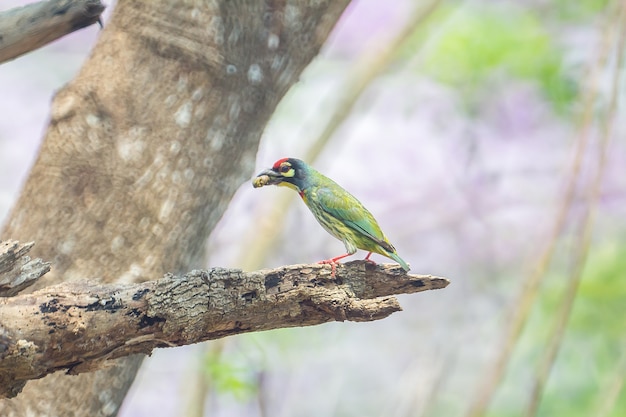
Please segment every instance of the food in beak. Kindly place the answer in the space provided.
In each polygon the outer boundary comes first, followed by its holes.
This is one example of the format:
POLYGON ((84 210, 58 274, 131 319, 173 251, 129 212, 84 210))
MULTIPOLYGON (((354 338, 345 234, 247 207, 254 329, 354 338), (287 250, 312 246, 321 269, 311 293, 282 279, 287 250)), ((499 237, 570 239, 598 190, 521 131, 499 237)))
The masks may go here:
POLYGON ((267 175, 263 174, 254 178, 252 182, 254 188, 259 188, 269 184, 270 182, 270 177, 267 175))

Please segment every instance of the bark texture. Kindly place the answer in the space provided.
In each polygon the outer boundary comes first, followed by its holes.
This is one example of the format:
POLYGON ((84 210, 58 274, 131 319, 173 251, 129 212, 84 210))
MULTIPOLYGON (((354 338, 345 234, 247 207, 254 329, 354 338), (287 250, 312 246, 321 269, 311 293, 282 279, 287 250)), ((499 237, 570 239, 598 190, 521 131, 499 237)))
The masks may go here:
MULTIPOLYGON (((238 186, 251 176, 260 136, 277 103, 317 52, 349 1, 345 0, 202 1, 198 0, 120 0, 89 58, 74 81, 62 88, 52 102, 49 126, 35 164, 1 237, 37 242, 32 255, 52 261, 53 269, 34 286, 86 279, 131 283, 170 272, 179 273, 201 266, 207 238, 238 186)), ((142 354, 111 362, 106 370, 69 377, 59 373, 28 383, 18 398, 0 401, 1 416, 115 416, 141 361, 142 354)))
POLYGON ((0 300, 3 336, 0 340, 0 396, 15 396, 27 380, 39 378, 58 370, 66 370, 70 375, 102 369, 106 361, 138 353, 149 354, 155 347, 180 346, 242 333, 298 326, 308 326, 333 321, 370 321, 382 319, 402 308, 392 295, 444 288, 448 283, 447 279, 429 276, 406 275, 398 265, 374 266, 361 260, 339 267, 335 278, 330 277, 330 267, 318 265, 297 265, 253 272, 217 268, 206 271, 195 270, 181 277, 169 275, 162 279, 135 284, 112 284, 76 283, 55 285, 33 293, 0 300))

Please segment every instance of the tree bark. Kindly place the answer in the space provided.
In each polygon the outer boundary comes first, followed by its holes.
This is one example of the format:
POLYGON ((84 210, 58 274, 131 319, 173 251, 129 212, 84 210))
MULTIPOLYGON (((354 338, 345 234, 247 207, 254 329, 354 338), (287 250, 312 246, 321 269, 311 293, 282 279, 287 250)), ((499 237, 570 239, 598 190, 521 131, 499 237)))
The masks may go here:
POLYGON ((9 241, 0 242, 0 297, 9 297, 14 295, 32 285, 42 276, 50 270, 50 263, 44 262, 40 259, 31 260, 27 254, 35 243, 19 244, 19 242, 9 240, 9 241))
MULTIPOLYGON (((52 261, 52 271, 34 285, 39 288, 45 285, 95 278, 103 282, 135 282, 169 272, 179 273, 202 266, 206 238, 220 217, 238 186, 252 175, 259 138, 276 105, 318 51, 349 0, 270 0, 262 2, 180 0, 120 0, 94 49, 77 77, 57 93, 52 103, 49 127, 35 164, 2 234, 3 238, 37 242, 32 255, 52 261)), ((28 384, 17 398, 0 401, 0 416, 115 416, 144 355, 136 355, 115 361, 105 370, 70 377, 57 373, 28 384)))
POLYGON ((308 326, 333 321, 375 321, 402 309, 392 295, 444 288, 449 280, 430 276, 406 275, 398 265, 375 266, 363 261, 355 261, 338 267, 336 277, 331 277, 330 267, 319 265, 297 265, 253 272, 216 268, 206 271, 195 270, 181 277, 169 276, 158 280, 135 284, 66 283, 45 288, 32 294, 0 299, 3 320, 0 341, 0 396, 15 396, 27 380, 39 378, 58 370, 67 370, 68 375, 90 372, 104 367, 106 361, 138 353, 149 354, 155 347, 180 346, 242 333, 298 326, 308 326))

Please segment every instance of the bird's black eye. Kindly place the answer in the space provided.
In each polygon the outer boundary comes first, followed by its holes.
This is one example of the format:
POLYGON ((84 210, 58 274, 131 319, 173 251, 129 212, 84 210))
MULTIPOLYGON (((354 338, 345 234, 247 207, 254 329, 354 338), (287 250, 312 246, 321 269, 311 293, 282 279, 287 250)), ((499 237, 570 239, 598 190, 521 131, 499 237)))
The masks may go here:
POLYGON ((279 171, 282 173, 286 173, 292 168, 288 165, 282 165, 281 167, 280 165, 279 171))

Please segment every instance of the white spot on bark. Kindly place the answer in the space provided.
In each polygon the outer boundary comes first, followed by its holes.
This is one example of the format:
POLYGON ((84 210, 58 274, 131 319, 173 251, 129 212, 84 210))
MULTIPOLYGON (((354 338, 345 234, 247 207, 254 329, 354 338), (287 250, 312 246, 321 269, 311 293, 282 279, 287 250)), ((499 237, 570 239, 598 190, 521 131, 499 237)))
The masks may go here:
POLYGON ((177 87, 178 92, 182 92, 186 89, 188 81, 187 79, 187 75, 183 75, 185 74, 181 75, 180 75, 178 80, 177 87))
POLYGON ((261 67, 257 64, 252 64, 249 68, 247 74, 248 81, 252 84, 258 84, 262 82, 263 78, 263 73, 261 67))
POLYGON ((154 156, 153 162, 145 169, 143 174, 135 183, 136 188, 141 188, 149 185, 150 184, 154 184, 155 177, 159 176, 160 177, 164 175, 167 176, 167 171, 167 167, 165 167, 165 161, 166 159, 160 151, 154 156), (166 170, 164 174, 161 173, 166 170))
POLYGON ((190 122, 193 108, 191 101, 186 101, 183 105, 179 107, 174 116, 176 121, 177 125, 183 128, 188 127, 190 122))
POLYGON ((68 254, 72 253, 73 250, 75 246, 75 241, 72 239, 67 239, 60 244, 58 250, 62 253, 67 255, 68 254))
POLYGON ((226 66, 226 73, 229 75, 233 75, 237 73, 237 67, 234 65, 230 64, 226 66))
POLYGON ((232 26, 232 27, 229 35, 227 41, 230 45, 232 45, 236 44, 239 39, 240 33, 240 32, 239 28, 235 25, 232 26))
POLYGON ((221 16, 213 16, 210 21, 207 29, 217 45, 222 45, 224 42, 224 27, 221 16))
POLYGON ((91 128, 95 128, 99 126, 100 122, 100 118, 97 115, 93 114, 88 114, 86 117, 86 121, 87 125, 91 127, 91 128))
POLYGON ((186 180, 191 181, 194 177, 195 174, 194 171, 190 168, 184 170, 184 174, 183 174, 186 180))
POLYGON ((161 205, 158 218, 159 220, 160 221, 164 223, 168 220, 172 213, 175 206, 175 199, 173 198, 167 198, 161 205))
POLYGON ((203 98, 204 94, 203 88, 202 87, 198 87, 192 94, 192 97, 191 97, 193 101, 198 101, 203 98))
POLYGON ((300 25, 300 10, 295 6, 290 4, 285 6, 284 18, 284 22, 286 26, 294 27, 300 25))
POLYGON ((121 249, 123 248, 125 241, 124 237, 120 235, 117 235, 111 242, 111 250, 112 252, 116 252, 121 249))
POLYGON ((101 410, 102 414, 106 416, 113 415, 117 410, 117 406, 115 402, 111 398, 111 392, 108 390, 104 390, 99 394, 98 398, 102 405, 101 410))
POLYGON ((148 217, 142 217, 140 221, 139 222, 139 226, 140 228, 145 230, 150 224, 150 218, 148 217))
POLYGON ((221 150, 225 142, 225 136, 220 129, 210 129, 207 134, 207 141, 209 142, 209 146, 211 151, 217 151, 221 150))
POLYGON ((163 227, 159 224, 155 224, 152 228, 152 232, 156 237, 160 237, 163 233, 163 227))
POLYGON ((180 141, 175 140, 171 142, 169 150, 171 154, 176 155, 179 153, 182 147, 180 141))
POLYGON ((275 50, 279 47, 280 41, 279 36, 273 33, 271 33, 268 37, 267 45, 269 50, 275 50))
POLYGON ((134 127, 120 135, 116 141, 116 149, 119 157, 125 162, 138 161, 144 153, 145 147, 145 143, 142 139, 146 133, 146 129, 142 127, 134 127))
POLYGON ((165 102, 166 107, 171 107, 175 104, 177 99, 175 95, 168 95, 170 96, 166 97, 165 102))
POLYGON ((145 259, 144 261, 144 265, 149 268, 150 268, 156 264, 157 257, 156 259, 156 257, 152 255, 148 255, 145 259))
POLYGON ((238 101, 235 101, 229 105, 229 116, 231 120, 233 120, 237 119, 241 111, 241 106, 240 106, 238 101))

